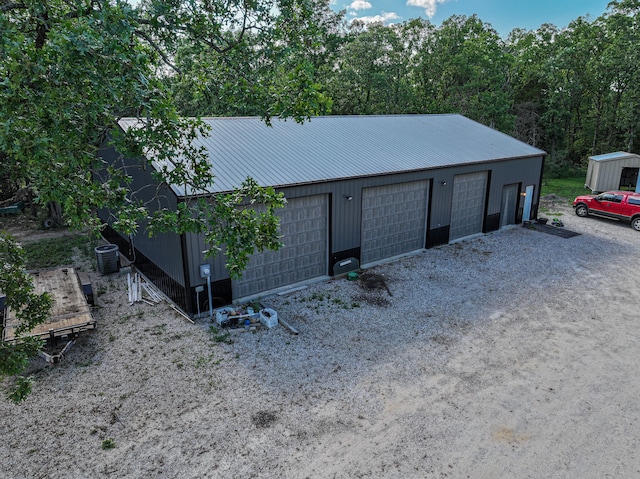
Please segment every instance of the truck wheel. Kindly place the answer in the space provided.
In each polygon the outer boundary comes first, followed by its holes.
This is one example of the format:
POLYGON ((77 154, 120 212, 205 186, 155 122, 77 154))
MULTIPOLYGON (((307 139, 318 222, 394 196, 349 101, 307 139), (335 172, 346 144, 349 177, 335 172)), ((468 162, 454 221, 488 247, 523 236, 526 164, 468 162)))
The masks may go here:
POLYGON ((632 218, 631 224, 632 228, 637 231, 640 231, 640 216, 639 216, 632 218))
POLYGON ((588 216, 588 209, 586 205, 584 204, 578 204, 575 208, 575 212, 577 216, 581 217, 585 217, 588 216))

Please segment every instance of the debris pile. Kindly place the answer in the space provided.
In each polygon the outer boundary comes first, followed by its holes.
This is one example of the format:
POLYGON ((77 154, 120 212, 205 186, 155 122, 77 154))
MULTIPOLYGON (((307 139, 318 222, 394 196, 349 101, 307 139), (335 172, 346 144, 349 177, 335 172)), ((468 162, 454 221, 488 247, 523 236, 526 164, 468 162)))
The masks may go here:
POLYGON ((129 304, 132 305, 138 302, 143 302, 147 304, 152 305, 162 302, 164 298, 157 288, 152 283, 148 282, 138 273, 133 273, 129 272, 127 275, 129 304))
POLYGON ((277 312, 272 309, 266 308, 261 308, 260 305, 235 305, 216 309, 215 321, 220 327, 235 330, 253 331, 262 326, 269 328, 275 327, 278 323, 277 312))

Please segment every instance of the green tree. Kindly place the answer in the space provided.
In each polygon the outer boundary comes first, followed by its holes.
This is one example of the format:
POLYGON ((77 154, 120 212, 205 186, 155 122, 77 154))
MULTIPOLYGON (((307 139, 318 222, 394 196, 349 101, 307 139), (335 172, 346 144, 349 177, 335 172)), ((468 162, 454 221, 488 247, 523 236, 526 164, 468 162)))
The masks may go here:
POLYGON ((406 54, 399 29, 378 24, 365 25, 354 21, 335 60, 331 65, 327 65, 328 73, 324 78, 327 92, 333 101, 333 112, 337 114, 391 114, 412 112, 414 104, 412 90, 408 82, 406 54))
POLYGON ((546 59, 552 56, 554 42, 559 30, 552 24, 544 24, 537 30, 531 31, 516 29, 509 34, 506 44, 506 48, 514 60, 511 66, 509 75, 511 83, 513 99, 513 112, 515 116, 514 129, 512 133, 515 137, 537 147, 543 147, 544 138, 546 133, 541 122, 541 117, 544 111, 545 99, 545 93, 548 89, 544 76, 544 72, 546 59))
MULTIPOLYGON (((344 14, 333 12, 325 0, 308 1, 307 10, 303 18, 295 4, 287 6, 271 29, 263 28, 238 32, 227 30, 219 32, 220 46, 215 49, 225 54, 213 52, 209 42, 195 41, 191 38, 177 37, 173 43, 173 59, 172 70, 164 77, 180 114, 190 116, 224 116, 253 115, 264 116, 267 120, 275 115, 300 119, 312 114, 321 114, 327 111, 331 103, 323 94, 321 86, 316 79, 316 70, 328 50, 326 45, 335 41, 335 31, 344 14), (300 23, 293 29, 295 22, 300 23)), ((266 24, 267 20, 261 17, 256 23, 266 24)))
POLYGON ((420 110, 429 113, 446 113, 457 112, 502 131, 511 132, 513 122, 511 107, 510 83, 508 76, 510 64, 512 60, 497 32, 488 24, 484 23, 475 15, 470 17, 454 15, 442 23, 424 42, 419 53, 418 67, 420 110))
POLYGON ((594 71, 601 85, 598 98, 593 114, 597 127, 593 131, 592 153, 599 153, 616 149, 634 150, 635 145, 634 141, 640 127, 640 53, 637 47, 640 42, 640 1, 636 0, 610 2, 608 10, 598 21, 606 33, 599 41, 601 45, 601 54, 594 58, 594 71))
MULTIPOLYGON (((21 247, 10 236, 0 233, 0 291, 6 295, 6 306, 15 313, 15 317, 18 321, 18 327, 12 332, 17 341, 10 342, 0 341, 0 381, 9 376, 15 376, 13 387, 9 388, 8 395, 11 400, 17 403, 25 399, 31 389, 32 379, 21 375, 27 366, 30 358, 37 354, 43 344, 41 340, 28 336, 28 332, 37 325, 45 321, 49 313, 51 305, 51 298, 45 293, 39 295, 35 293, 31 279, 25 268, 25 258, 21 247)), ((0 325, 0 337, 2 332, 3 325, 0 325)))
MULTIPOLYGON (((231 104, 229 111, 242 107, 260 113, 267 123, 276 115, 303 121, 311 115, 323 113, 330 104, 313 80, 315 67, 304 54, 310 49, 318 48, 323 29, 317 23, 316 8, 327 3, 323 0, 278 0, 232 1, 144 0, 135 6, 124 0, 0 0, 0 116, 4 121, 0 133, 0 152, 4 171, 19 172, 21 183, 33 189, 40 204, 58 204, 67 226, 101 228, 95 211, 107 207, 113 214, 113 226, 128 234, 145 227, 148 233, 170 229, 177 232, 191 231, 205 233, 212 253, 224 246, 232 275, 239 275, 253 249, 276 248, 280 245, 274 209, 283 206, 285 199, 270 188, 264 188, 249 179, 234 192, 211 201, 185 202, 177 211, 153 210, 126 187, 133 181, 128 170, 106 165, 96 153, 101 146, 110 145, 127 158, 138 159, 142 169, 150 159, 167 165, 155 174, 161 182, 184 185, 194 196, 205 193, 216 177, 204 153, 190 144, 192 139, 207 132, 201 120, 181 116, 168 85, 182 71, 176 60, 193 62, 189 72, 191 84, 206 79, 212 65, 222 72, 214 81, 226 81, 223 93, 232 92, 222 100, 231 104), (117 122, 125 116, 138 118, 137 127, 122 131, 117 122), (243 207, 258 203, 264 205, 264 209, 243 207), (276 80, 265 82, 272 70, 276 80), (222 232, 220 225, 235 226, 222 232)), ((6 287, 5 293, 17 294, 23 290, 6 287)))

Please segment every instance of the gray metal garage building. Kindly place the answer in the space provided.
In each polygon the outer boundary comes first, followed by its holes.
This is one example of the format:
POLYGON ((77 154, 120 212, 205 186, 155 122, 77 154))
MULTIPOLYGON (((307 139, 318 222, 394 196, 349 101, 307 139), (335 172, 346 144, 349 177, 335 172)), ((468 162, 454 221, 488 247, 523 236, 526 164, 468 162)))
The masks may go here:
MULTIPOLYGON (((207 294, 200 293, 207 282, 200 274, 200 264, 210 264, 212 293, 220 305, 335 274, 482 233, 489 232, 536 216, 545 152, 459 115, 396 115, 392 116, 365 116, 317 117, 302 125, 293 122, 275 121, 269 128, 258 118, 204 118, 211 127, 210 135, 195 141, 208 150, 217 180, 210 193, 229 192, 249 175, 265 186, 271 186, 284 193, 288 203, 280 212, 284 246, 280 251, 254 254, 241 280, 232 280, 224 267, 225 257, 205 258, 202 253, 206 248, 202 236, 193 234, 164 234, 150 239, 140 234, 134 240, 137 265, 190 315, 206 309, 207 294)), ((180 186, 153 185, 165 191, 164 207, 174 207, 188 196, 180 186)), ((137 190, 154 182, 149 171, 137 171, 131 188, 137 190)), ((108 230, 125 255, 132 243, 108 230)), ((118 156, 114 150, 106 149, 100 153, 109 161, 118 156)), ((119 124, 125 129, 132 127, 136 121, 124 119, 119 124)))

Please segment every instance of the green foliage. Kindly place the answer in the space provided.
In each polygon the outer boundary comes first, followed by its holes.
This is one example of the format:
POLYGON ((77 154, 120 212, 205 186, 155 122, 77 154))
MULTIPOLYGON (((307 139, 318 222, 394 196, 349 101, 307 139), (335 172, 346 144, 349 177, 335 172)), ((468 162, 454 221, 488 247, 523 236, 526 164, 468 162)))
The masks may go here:
POLYGON ((590 191, 584 189, 585 175, 577 177, 557 178, 544 179, 541 189, 541 196, 553 194, 571 201, 577 196, 591 193, 590 191))
POLYGON ((470 17, 462 16, 453 16, 443 22, 424 43, 418 54, 418 77, 420 84, 419 96, 423 111, 431 113, 460 113, 482 123, 504 131, 509 131, 513 123, 513 118, 510 112, 509 69, 512 58, 507 52, 502 41, 495 30, 474 15, 470 17))
POLYGON ((406 74, 407 60, 409 53, 403 43, 399 30, 377 24, 364 28, 356 23, 352 28, 352 33, 346 36, 339 53, 335 57, 334 63, 326 65, 323 78, 326 83, 327 92, 334 100, 332 112, 336 114, 391 114, 412 112, 415 103, 409 83, 410 79, 406 74))
POLYGON ((32 376, 25 377, 23 376, 18 376, 15 380, 15 384, 13 388, 8 392, 8 399, 15 404, 18 404, 24 401, 29 395, 31 393, 33 384, 35 380, 32 376))
POLYGON ((104 450, 108 450, 112 449, 116 447, 115 441, 113 439, 109 438, 106 439, 101 442, 101 449, 104 450))
POLYGON ((636 0, 612 1, 606 11, 596 19, 579 17, 562 30, 548 23, 533 31, 515 29, 503 41, 491 27, 476 16, 452 16, 436 26, 425 20, 417 19, 391 26, 353 22, 350 28, 343 27, 341 33, 329 44, 323 57, 326 61, 319 69, 319 77, 333 101, 333 112, 343 114, 436 113, 459 113, 509 134, 548 152, 556 176, 574 173, 567 170, 585 167, 588 156, 618 150, 640 152, 637 140, 640 130, 640 27, 640 2, 636 0))
MULTIPOLYGON (((247 3, 150 0, 134 3, 121 0, 28 0, 0 3, 0 158, 2 165, 0 184, 12 191, 27 186, 41 206, 52 205, 55 211, 62 211, 65 224, 73 228, 101 229, 97 210, 109 211, 111 225, 124 234, 168 232, 204 232, 212 253, 225 249, 231 275, 239 277, 253 251, 280 248, 276 210, 284 205, 283 196, 248 179, 237 191, 208 202, 200 198, 215 181, 208 156, 192 140, 207 134, 207 126, 197 118, 183 118, 181 114, 211 114, 210 106, 227 105, 226 112, 260 114, 268 124, 274 114, 300 121, 329 110, 331 103, 316 80, 314 58, 322 53, 322 39, 333 23, 324 21, 329 8, 325 0, 258 0, 247 3), (150 160, 157 166, 151 175, 164 185, 178 185, 191 195, 175 209, 166 207, 166 191, 147 192, 133 181, 137 171, 149 169, 150 160), (184 101, 185 94, 193 90, 195 100, 184 101), (125 117, 133 118, 127 128, 119 121, 125 117), (124 159, 138 162, 133 168, 124 159)), ((3 269, 0 279, 0 289, 7 295, 7 305, 17 312, 21 324, 16 332, 20 337, 45 320, 51 303, 47 295, 34 295, 20 247, 2 235, 0 245, 3 269)), ((19 374, 40 345, 27 339, 23 343, 0 346, 0 376, 19 374)), ((30 268, 70 262, 70 252, 76 244, 73 240, 60 249, 49 243, 29 245, 30 268)))
POLYGON ((221 331, 214 325, 209 326, 210 340, 215 344, 219 343, 232 344, 233 340, 230 337, 230 333, 221 331))
POLYGON ((0 342, 0 377, 9 376, 16 376, 23 372, 27 367, 31 358, 35 357, 41 349, 43 345, 42 341, 36 338, 26 337, 22 341, 16 342, 0 342))
MULTIPOLYGON (((30 276, 25 269, 25 257, 21 246, 6 234, 0 232, 0 289, 6 296, 6 307, 11 309, 18 321, 14 334, 16 341, 12 342, 0 342, 0 379, 9 376, 17 376, 25 370, 31 358, 35 356, 42 347, 42 340, 26 336, 34 327, 46 321, 51 307, 51 299, 47 293, 36 294, 30 276)), ((9 397, 12 401, 21 402, 31 390, 32 379, 17 377, 15 388, 9 393, 9 397)))
POLYGON ((108 208, 112 215, 111 226, 125 234, 138 233, 144 224, 150 234, 160 231, 204 231, 219 224, 239 224, 242 231, 234 235, 213 231, 207 236, 214 241, 212 251, 225 246, 218 241, 231 241, 229 263, 234 275, 246 265, 246 250, 279 247, 276 217, 267 218, 282 201, 272 190, 262 189, 254 182, 241 185, 241 196, 267 200, 265 214, 253 215, 232 210, 229 198, 219 198, 225 205, 201 201, 185 202, 177 212, 166 209, 155 215, 156 205, 163 204, 163 191, 152 199, 133 182, 134 170, 121 159, 139 159, 139 168, 146 169, 148 161, 156 161, 155 178, 166 185, 179 185, 195 197, 207 192, 214 179, 208 156, 191 141, 207 133, 205 124, 196 118, 181 118, 177 102, 186 91, 195 91, 195 103, 203 106, 196 114, 210 113, 211 102, 200 102, 202 98, 217 98, 233 112, 259 113, 268 124, 272 116, 290 117, 298 121, 326 112, 331 103, 315 79, 315 65, 311 58, 320 50, 327 27, 317 12, 328 12, 326 1, 258 0, 245 5, 234 2, 214 4, 159 0, 133 4, 118 0, 98 0, 88 3, 83 0, 28 0, 4 5, 0 11, 0 79, 0 115, 4 120, 0 135, 0 152, 9 172, 18 172, 21 181, 36 192, 38 202, 60 204, 68 226, 101 228, 95 211, 108 208), (101 158, 113 148, 123 156, 107 163, 101 158), (125 115, 138 120, 122 128, 118 121, 125 115), (255 239, 257 244, 237 245, 255 239))
MULTIPOLYGON (((16 317, 20 322, 15 331, 16 338, 20 337, 46 320, 51 306, 51 299, 48 294, 44 293, 40 295, 36 294, 30 277, 25 268, 25 259, 22 247, 6 234, 0 232, 0 265, 2 269, 0 276, 0 289, 6 296, 6 306, 14 311, 16 317)), ((1 361, 0 366, 0 374, 15 374, 8 365, 12 362, 1 361)))

